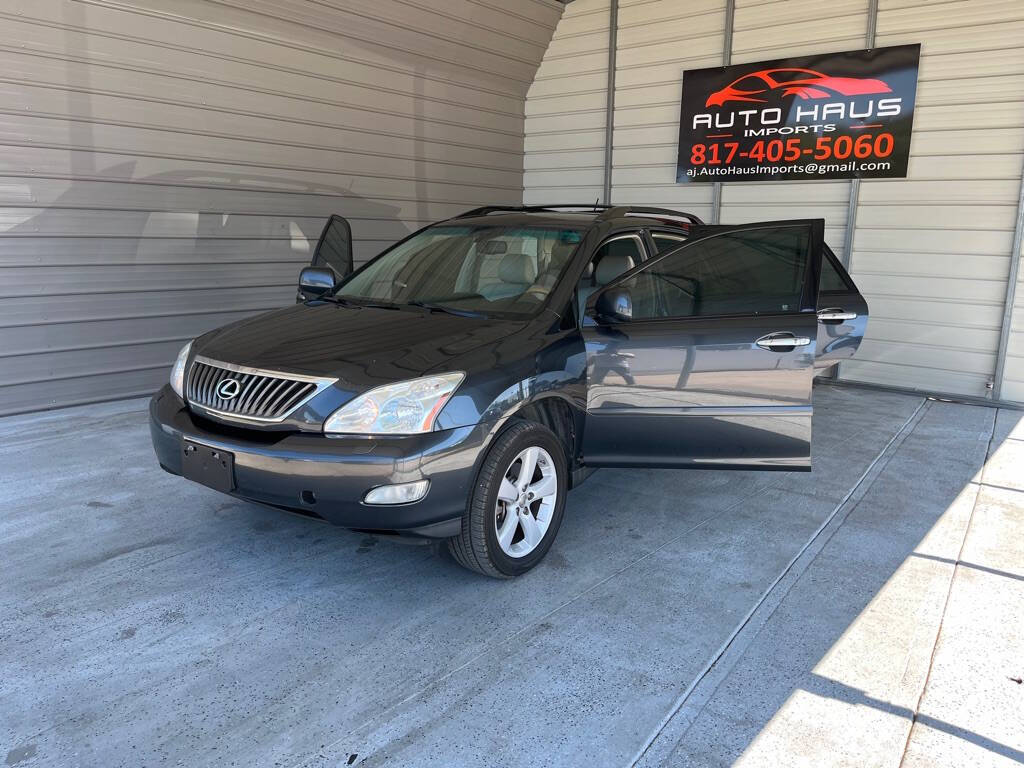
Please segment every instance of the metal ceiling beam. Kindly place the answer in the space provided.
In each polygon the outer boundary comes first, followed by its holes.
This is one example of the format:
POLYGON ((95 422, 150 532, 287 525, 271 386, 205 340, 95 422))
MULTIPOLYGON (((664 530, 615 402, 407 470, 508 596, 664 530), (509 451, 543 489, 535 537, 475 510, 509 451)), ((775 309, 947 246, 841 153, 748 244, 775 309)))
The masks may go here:
MULTIPOLYGON (((735 0, 727 0, 725 10, 725 23, 723 41, 723 67, 730 66, 733 38, 735 11, 735 0)), ((712 187, 712 194, 710 223, 715 224, 720 223, 720 218, 722 194, 722 182, 713 182, 712 187)))
POLYGON ((993 400, 1002 401, 1002 386, 1005 375, 1006 360, 1016 298, 1016 290, 1020 276, 1021 250, 1024 243, 1024 167, 1022 173, 1018 202, 1017 215, 1014 236, 1012 243, 1002 322, 998 346, 993 386, 993 400))
POLYGON ((603 189, 603 203, 611 204, 614 119, 614 110, 616 75, 617 32, 618 20, 618 0, 610 0, 609 25, 607 90, 606 101, 605 151, 604 166, 603 189))
MULTIPOLYGON (((857 216, 861 180, 855 177, 851 182, 843 247, 840 259, 849 272, 852 264, 852 252, 857 216)), ((874 47, 877 27, 878 0, 869 0, 867 26, 865 40, 866 47, 870 49, 874 47)))

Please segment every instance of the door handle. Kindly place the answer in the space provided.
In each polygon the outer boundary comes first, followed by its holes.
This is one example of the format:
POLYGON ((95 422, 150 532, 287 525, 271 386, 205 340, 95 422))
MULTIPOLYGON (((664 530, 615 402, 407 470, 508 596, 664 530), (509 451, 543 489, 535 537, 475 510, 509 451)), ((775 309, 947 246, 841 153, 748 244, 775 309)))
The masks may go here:
POLYGON ((831 322, 856 319, 858 313, 846 311, 841 308, 832 307, 831 308, 822 309, 817 312, 817 317, 819 321, 827 322, 831 322))
POLYGON ((773 350, 787 351, 795 347, 809 345, 811 340, 807 337, 798 337, 791 333, 787 332, 779 332, 768 334, 756 340, 754 343, 764 349, 773 350))

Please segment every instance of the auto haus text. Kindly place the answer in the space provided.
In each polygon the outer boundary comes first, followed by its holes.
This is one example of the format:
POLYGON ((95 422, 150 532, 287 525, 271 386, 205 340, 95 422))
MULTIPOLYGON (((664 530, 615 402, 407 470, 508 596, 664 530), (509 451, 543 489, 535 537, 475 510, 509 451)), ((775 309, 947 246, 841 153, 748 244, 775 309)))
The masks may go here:
POLYGON ((693 116, 693 129, 727 129, 743 127, 743 136, 748 137, 834 132, 838 127, 836 123, 828 121, 860 120, 900 116, 903 104, 900 96, 860 101, 837 101, 822 103, 794 104, 786 113, 779 107, 757 109, 723 110, 712 113, 698 113, 693 116))

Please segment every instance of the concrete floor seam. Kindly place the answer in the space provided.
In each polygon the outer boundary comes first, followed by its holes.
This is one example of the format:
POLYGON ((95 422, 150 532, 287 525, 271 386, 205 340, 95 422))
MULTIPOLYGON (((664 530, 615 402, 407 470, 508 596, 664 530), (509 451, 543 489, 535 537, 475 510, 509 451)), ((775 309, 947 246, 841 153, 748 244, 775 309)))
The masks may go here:
POLYGON ((938 646, 953 590, 956 574, 962 560, 968 536, 977 510, 983 484, 985 466, 992 454, 992 448, 995 437, 997 418, 993 416, 992 427, 987 446, 984 461, 978 473, 978 482, 974 483, 975 491, 970 514, 965 525, 955 561, 951 570, 942 608, 931 643, 927 670, 916 701, 897 768, 902 768, 909 749, 915 725, 917 724, 926 691, 931 678, 938 646))
POLYGON ((923 417, 925 407, 929 402, 929 398, 923 398, 916 408, 886 444, 832 511, 755 603, 693 681, 683 692, 626 767, 635 768, 681 709, 700 684, 721 660, 767 599, 809 548, 821 535, 832 522, 894 445, 910 434, 923 417))
POLYGON ((426 548, 365 545, 365 538, 241 503, 226 511, 224 500, 199 488, 173 489, 149 456, 145 420, 138 411, 128 432, 117 417, 88 444, 65 440, 63 427, 25 453, 7 452, 9 468, 29 481, 9 489, 1 558, 9 570, 0 620, 4 750, 21 765, 131 765, 186 761, 334 768, 353 758, 368 765, 533 767, 548 765, 624 766, 714 656, 720 652, 636 766, 897 765, 918 707, 903 765, 1021 765, 1019 677, 1024 576, 1020 522, 1024 418, 999 410, 993 439, 992 410, 903 395, 842 392, 818 385, 815 395, 815 473, 606 471, 572 495, 562 541, 539 576, 510 584, 468 581, 448 558, 426 559, 426 548), (480 715, 508 710, 531 714, 513 727, 481 728, 480 715), (48 498, 31 491, 59 463, 72 473, 48 498), (771 590, 722 653, 721 644, 773 582, 771 590), (833 512, 831 520, 779 580, 788 563, 833 512), (125 462, 95 462, 119 448, 129 455, 125 462))
MULTIPOLYGON (((525 625, 499 642, 499 645, 509 642, 543 621, 640 563, 675 543, 718 516, 735 509, 752 496, 778 485, 786 475, 780 473, 779 479, 761 486, 748 496, 721 510, 716 511, 660 545, 596 582, 570 599, 525 625)), ((470 666, 484 656, 491 646, 487 645, 485 649, 454 669, 422 686, 418 690, 392 705, 372 719, 359 725, 344 736, 325 746, 321 751, 328 752, 353 735, 366 728, 470 666)), ((312 755, 294 764, 290 768, 303 768, 318 756, 312 755)))

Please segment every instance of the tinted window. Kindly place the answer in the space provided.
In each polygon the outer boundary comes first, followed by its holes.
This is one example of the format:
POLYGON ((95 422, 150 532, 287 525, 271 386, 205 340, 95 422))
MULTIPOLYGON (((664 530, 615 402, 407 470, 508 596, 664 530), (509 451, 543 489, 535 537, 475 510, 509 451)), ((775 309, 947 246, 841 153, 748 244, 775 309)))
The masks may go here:
POLYGON ((603 244, 595 253, 593 260, 595 267, 595 272, 605 272, 604 278, 600 283, 608 282, 615 277, 640 263, 644 258, 641 244, 638 238, 633 236, 629 236, 611 240, 603 244), (617 270, 614 275, 606 274, 613 270, 617 270), (619 265, 623 269, 618 269, 619 265))
POLYGON ((808 258, 808 230, 803 227, 782 227, 737 232, 714 236, 696 242, 652 264, 622 284, 632 293, 634 319, 644 319, 735 314, 755 314, 799 311, 800 301, 808 258))
POLYGON ((680 246, 686 241, 686 236, 660 232, 651 232, 651 236, 654 242, 656 249, 656 253, 659 254, 680 246))
POLYGON ((822 260, 822 270, 819 288, 820 292, 848 292, 850 288, 837 270, 828 254, 825 254, 822 260))

